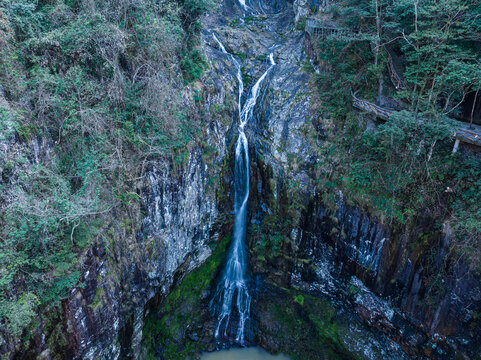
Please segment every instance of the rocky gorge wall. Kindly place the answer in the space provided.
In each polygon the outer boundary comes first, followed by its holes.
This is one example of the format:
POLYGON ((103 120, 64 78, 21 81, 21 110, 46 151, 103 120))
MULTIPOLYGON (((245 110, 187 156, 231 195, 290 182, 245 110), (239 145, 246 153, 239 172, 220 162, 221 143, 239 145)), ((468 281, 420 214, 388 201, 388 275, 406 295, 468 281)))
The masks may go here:
MULTIPOLYGON (((299 288, 309 293, 324 293, 333 302, 343 299, 363 322, 398 343, 406 354, 413 357, 448 359, 458 356, 479 357, 479 323, 476 319, 481 305, 481 285, 479 277, 461 260, 455 260, 450 251, 450 244, 456 236, 447 221, 429 218, 419 218, 407 225, 396 224, 371 215, 368 210, 351 203, 339 189, 323 189, 316 186, 324 160, 314 148, 327 140, 332 122, 314 110, 309 99, 316 94, 308 84, 310 76, 308 72, 293 68, 291 74, 281 66, 276 71, 252 136, 257 140, 253 181, 258 184, 258 197, 252 200, 253 223, 268 223, 272 217, 293 220, 281 231, 290 238, 282 244, 276 260, 265 263, 263 255, 259 266, 259 251, 253 249, 253 265, 268 282, 291 288, 299 288), (307 130, 317 132, 317 136, 306 136, 307 130)), ((375 345, 369 350, 363 349, 366 358, 387 358, 382 350, 374 355, 375 345)), ((259 246, 258 228, 252 227, 250 247, 254 249, 259 246)), ((267 347, 279 351, 279 342, 266 341, 267 347)), ((289 56, 305 56, 301 48, 298 53, 290 49, 289 56)), ((311 48, 308 37, 306 48, 311 48)), ((262 322, 262 314, 257 321, 262 322)))
MULTIPOLYGON (((371 359, 422 357, 446 359, 458 356, 478 357, 475 314, 479 304, 479 282, 461 262, 453 266, 447 258, 450 239, 453 235, 447 222, 441 230, 432 226, 432 219, 421 219, 408 226, 398 226, 371 215, 368 210, 350 203, 339 189, 322 189, 317 185, 325 159, 315 150, 327 141, 333 122, 327 117, 323 117, 312 101, 316 94, 311 82, 314 74, 305 48, 312 49, 303 32, 296 29, 295 18, 301 11, 299 3, 281 5, 276 1, 274 14, 267 17, 260 16, 243 25, 236 21, 239 11, 238 4, 227 2, 220 6, 220 12, 211 14, 203 21, 207 56, 215 62, 220 61, 217 45, 211 38, 213 31, 229 51, 243 59, 243 75, 246 80, 257 78, 265 68, 265 55, 272 47, 277 64, 265 86, 255 111, 257 116, 249 126, 251 168, 250 227, 248 238, 254 290, 252 336, 250 340, 273 352, 282 351, 296 358, 347 357, 354 356, 371 359), (432 292, 435 281, 448 285, 442 291, 432 292), (459 286, 462 276, 470 290, 459 286), (419 248, 419 236, 425 236, 426 242, 419 248), (472 311, 465 307, 472 303, 472 311), (289 322, 297 317, 299 322, 289 322)), ((201 306, 191 311, 204 313, 201 319, 183 327, 182 334, 168 348, 210 350, 217 348, 212 341, 213 323, 202 307, 207 307, 209 295, 204 293, 201 306)), ((171 312, 163 313, 161 303, 158 310, 163 318, 174 316, 171 312)), ((158 346, 158 354, 162 357, 162 345, 158 346)))
MULTIPOLYGON (((322 161, 316 148, 325 141, 331 123, 314 108, 312 98, 317 95, 310 83, 313 75, 305 49, 304 32, 296 29, 295 19, 305 13, 307 3, 276 1, 268 4, 276 14, 251 20, 245 25, 231 23, 243 13, 236 2, 227 1, 204 19, 203 41, 210 68, 196 86, 203 107, 213 114, 204 130, 204 144, 193 144, 184 165, 176 166, 169 158, 147 163, 145 175, 132 189, 142 201, 130 207, 136 224, 108 234, 110 242, 97 242, 84 254, 81 280, 86 286, 72 289, 60 308, 52 310, 49 318, 39 317, 28 351, 14 353, 21 345, 9 339, 0 344, 3 353, 11 352, 10 358, 23 359, 129 359, 143 357, 142 340, 145 336, 144 317, 152 308, 151 299, 162 312, 163 300, 184 277, 207 260, 225 225, 229 222, 232 142, 237 117, 235 111, 236 82, 232 67, 210 36, 214 31, 230 52, 243 59, 245 79, 257 79, 266 67, 265 55, 275 46, 276 66, 256 108, 257 118, 248 127, 252 157, 249 243, 254 292, 252 340, 271 351, 283 351, 304 358, 335 357, 377 359, 421 358, 450 359, 456 356, 479 357, 481 290, 480 282, 462 262, 449 263, 449 244, 454 235, 447 222, 442 229, 432 227, 432 219, 421 219, 405 229, 388 223, 347 200, 340 189, 324 190, 317 185, 322 161), (301 318, 305 323, 289 323, 289 318, 301 318), (416 248, 420 235, 426 241, 416 248), (222 119, 214 114, 223 111, 222 119)), ((204 305, 201 321, 174 338, 177 347, 203 342, 200 330, 206 329, 205 336, 212 336, 209 314, 204 305)), ((9 151, 28 145, 48 157, 49 147, 41 138, 26 145, 10 138, 1 146, 9 151)), ((209 339, 201 345, 208 350, 215 350, 215 345, 209 339)), ((195 88, 188 88, 183 96, 192 98, 195 88)), ((201 304, 208 304, 209 295, 206 289, 201 304)), ((114 211, 120 222, 124 215, 114 211)), ((186 307, 185 312, 193 311, 194 307, 186 307)))
MULTIPOLYGON (((203 37, 206 55, 213 65, 203 81, 212 83, 211 92, 218 94, 216 104, 222 104, 235 93, 233 68, 218 49, 211 36, 214 31, 230 52, 243 59, 243 77, 255 81, 267 65, 263 56, 274 46, 277 65, 262 90, 255 121, 249 124, 248 133, 251 145, 251 182, 249 246, 256 298, 253 303, 253 341, 272 351, 280 351, 315 358, 321 353, 325 356, 354 356, 370 359, 421 357, 447 359, 463 355, 476 359, 479 324, 475 320, 479 305, 480 283, 462 263, 450 264, 447 256, 452 233, 447 222, 442 229, 433 228, 431 219, 421 219, 407 227, 400 227, 370 215, 368 210, 349 203, 340 190, 324 191, 316 185, 321 159, 315 148, 325 141, 331 125, 313 106, 312 96, 316 96, 310 83, 314 72, 305 69, 310 59, 306 54, 304 32, 295 29, 296 4, 277 2, 272 4, 275 15, 251 20, 247 26, 230 24, 241 12, 238 4, 226 2, 220 6, 220 11, 209 14, 204 20, 203 37), (301 340, 292 334, 307 329, 288 326, 279 313, 272 314, 270 309, 279 309, 282 305, 297 306, 290 315, 309 316, 309 336, 301 340), (258 250, 261 243, 259 233, 274 218, 288 220, 272 235, 285 237, 280 244, 269 243, 263 253, 258 250), (328 323, 316 324, 311 318, 319 306, 323 307, 336 335, 320 334, 319 343, 332 350, 314 349, 309 345, 320 327, 329 329, 328 323), (284 329, 285 337, 281 332, 269 333, 274 323, 284 329), (426 239, 423 245, 416 247, 420 234, 426 239), (267 251, 272 253, 270 260, 263 259, 267 251), (292 297, 292 291, 306 299, 292 297)), ((173 204, 165 213, 161 213, 169 176, 152 166, 146 215, 143 226, 155 239, 162 223, 181 224, 183 215, 191 226, 189 231, 174 226, 172 241, 182 243, 179 247, 168 244, 167 266, 156 274, 173 274, 182 263, 182 254, 189 254, 193 264, 198 265, 210 254, 206 245, 210 225, 205 226, 202 215, 209 225, 215 221, 215 204, 203 205, 201 213, 184 212, 173 218, 179 209, 173 204), (195 227, 203 223, 203 231, 195 227)), ((174 345, 181 349, 188 343, 213 350, 212 336, 213 324, 206 309, 209 296, 203 293, 201 309, 188 307, 183 310, 202 313, 200 323, 185 324, 174 345)), ((134 349, 142 321, 140 315, 129 327, 126 349, 134 349)), ((216 144, 223 144, 222 151, 228 168, 232 168, 227 143, 231 142, 229 132, 218 133, 216 144)), ((197 194, 198 186, 183 196, 198 205, 205 202, 204 193, 197 194)), ((195 266, 184 265, 177 275, 181 278, 195 266)), ((200 174, 190 169, 185 187, 200 174)), ((229 196, 229 176, 224 176, 224 196, 229 196)), ((205 91, 205 99, 210 99, 209 91, 205 91)), ((168 286, 160 294, 168 294, 168 286)), ((171 185, 173 193, 178 182, 171 185)), ((225 216, 225 210, 216 215, 225 216)), ((232 110, 233 125, 236 117, 232 110)))

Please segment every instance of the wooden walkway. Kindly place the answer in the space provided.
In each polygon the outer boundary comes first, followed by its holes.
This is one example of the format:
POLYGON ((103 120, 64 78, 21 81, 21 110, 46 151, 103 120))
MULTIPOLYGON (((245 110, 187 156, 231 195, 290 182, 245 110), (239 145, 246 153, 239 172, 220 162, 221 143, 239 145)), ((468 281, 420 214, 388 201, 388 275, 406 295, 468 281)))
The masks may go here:
POLYGON ((354 107, 360 110, 366 111, 375 114, 379 118, 386 121, 389 120, 390 115, 395 111, 394 109, 384 108, 372 103, 365 100, 360 99, 356 96, 357 92, 351 93, 353 106, 354 107))
MULTIPOLYGON (((467 124, 458 121, 459 126, 454 134, 455 142, 453 153, 458 151, 460 141, 481 147, 481 126, 474 124, 472 128, 467 124)), ((344 34, 350 33, 349 29, 329 25, 319 20, 313 19, 306 19, 306 23, 305 32, 313 37, 315 36, 324 39, 331 35, 344 34)), ((388 108, 384 108, 375 104, 357 97, 357 92, 351 93, 352 97, 352 103, 354 108, 374 114, 378 118, 388 122, 390 117, 396 110, 388 108)), ((397 91, 406 87, 401 74, 402 70, 401 66, 395 55, 393 56, 388 48, 385 47, 388 58, 387 65, 390 79, 397 91)))
POLYGON ((397 69, 392 56, 389 50, 387 48, 386 51, 388 58, 387 66, 388 68, 390 78, 396 90, 399 90, 405 88, 405 85, 400 73, 397 69))
POLYGON ((343 34, 348 32, 348 30, 343 28, 327 25, 318 20, 312 19, 307 19, 306 24, 305 31, 311 36, 319 36, 324 39, 330 35, 339 34, 343 34))
MULTIPOLYGON (((460 142, 464 142, 481 147, 481 126, 477 125, 473 125, 471 129, 469 124, 457 121, 458 127, 454 133, 455 143, 453 149, 453 153, 457 152, 459 148, 460 142)), ((351 94, 353 107, 363 111, 369 112, 373 114, 378 118, 388 121, 390 116, 396 111, 394 109, 384 108, 370 102, 357 97, 357 92, 351 94)))

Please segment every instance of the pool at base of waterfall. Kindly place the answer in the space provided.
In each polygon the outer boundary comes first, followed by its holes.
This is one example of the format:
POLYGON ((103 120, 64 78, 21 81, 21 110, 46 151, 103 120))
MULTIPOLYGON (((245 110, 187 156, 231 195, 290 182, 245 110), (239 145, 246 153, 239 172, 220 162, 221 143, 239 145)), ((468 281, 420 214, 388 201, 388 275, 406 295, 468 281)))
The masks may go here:
POLYGON ((249 348, 236 348, 225 350, 208 353, 203 354, 200 359, 203 360, 290 360, 290 358, 284 355, 280 354, 276 355, 272 355, 268 353, 262 349, 257 347, 253 347, 249 348))

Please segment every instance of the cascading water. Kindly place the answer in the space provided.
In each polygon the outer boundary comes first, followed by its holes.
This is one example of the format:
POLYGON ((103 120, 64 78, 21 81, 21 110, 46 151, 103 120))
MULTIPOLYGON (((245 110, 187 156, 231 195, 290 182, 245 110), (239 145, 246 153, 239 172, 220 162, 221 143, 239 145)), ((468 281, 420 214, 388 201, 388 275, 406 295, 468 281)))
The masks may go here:
POLYGON ((226 336, 233 309, 237 309, 239 321, 235 340, 242 344, 244 340, 244 329, 250 315, 250 307, 251 297, 249 293, 247 281, 247 256, 245 242, 247 214, 247 204, 249 196, 249 165, 248 142, 245 132, 245 127, 252 115, 258 97, 261 83, 275 64, 272 52, 269 56, 270 66, 256 82, 243 106, 241 102, 244 85, 242 79, 240 63, 228 52, 213 33, 213 38, 218 44, 221 51, 229 57, 236 68, 239 87, 238 101, 239 117, 239 135, 235 146, 234 197, 234 205, 235 217, 233 239, 228 255, 228 259, 215 293, 211 303, 211 307, 217 316, 218 321, 214 336, 218 338, 221 332, 226 336))

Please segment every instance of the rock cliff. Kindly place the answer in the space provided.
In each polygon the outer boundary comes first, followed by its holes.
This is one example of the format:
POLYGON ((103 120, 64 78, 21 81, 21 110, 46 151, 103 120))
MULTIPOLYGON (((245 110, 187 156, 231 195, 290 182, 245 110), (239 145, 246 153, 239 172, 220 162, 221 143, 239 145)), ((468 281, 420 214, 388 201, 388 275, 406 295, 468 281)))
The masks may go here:
MULTIPOLYGON (((305 49, 311 45, 297 24, 311 11, 306 1, 296 0, 294 4, 279 0, 251 4, 259 15, 241 19, 244 10, 234 0, 227 0, 203 19, 203 49, 211 65, 196 87, 182 90, 184 98, 200 97, 199 111, 208 111, 210 119, 202 129, 202 144, 191 144, 186 161, 179 165, 169 158, 145 163, 145 176, 135 182, 131 191, 141 200, 130 205, 135 232, 115 230, 108 234, 106 242, 97 241, 83 255, 81 282, 85 285, 71 289, 67 298, 49 314, 40 314, 27 349, 10 338, 1 339, 0 350, 11 359, 133 359, 143 357, 144 318, 147 313, 162 310, 164 299, 186 275, 206 261, 231 217, 232 140, 236 121, 236 83, 234 69, 212 38, 212 32, 219 37, 228 51, 242 61, 244 81, 251 86, 267 66, 266 55, 272 49, 277 63, 255 109, 256 117, 248 126, 252 162, 248 241, 250 252, 254 294, 251 340, 274 352, 281 351, 313 359, 322 356, 355 356, 367 359, 433 358, 450 359, 456 356, 479 357, 481 294, 480 280, 461 262, 446 262, 450 240, 454 235, 447 221, 441 229, 433 227, 431 218, 420 219, 409 228, 397 228, 345 198, 341 189, 323 189, 318 185, 327 155, 319 152, 318 147, 325 142, 332 123, 313 100, 317 94, 312 82, 315 74, 305 49), (333 345, 330 353, 309 343, 316 337, 333 345), (291 324, 285 319, 293 316, 305 319, 307 325, 291 324), (425 245, 414 247, 419 234, 426 234, 425 245), (319 327, 337 333, 334 339, 329 332, 317 334, 319 327), (295 332, 307 330, 310 336, 300 337, 295 332)), ((26 166, 32 165, 40 155, 48 160, 50 144, 44 139, 21 141, 12 135, 0 140, 0 151, 7 157, 14 152, 34 149, 26 166)), ((198 335, 200 323, 179 335, 175 346, 184 347, 187 337, 201 349, 213 350, 216 345, 198 335)), ((212 333, 207 306, 209 295, 202 295, 202 324, 207 324, 205 337, 212 333)), ((114 210, 112 215, 123 221, 123 214, 114 210)))

